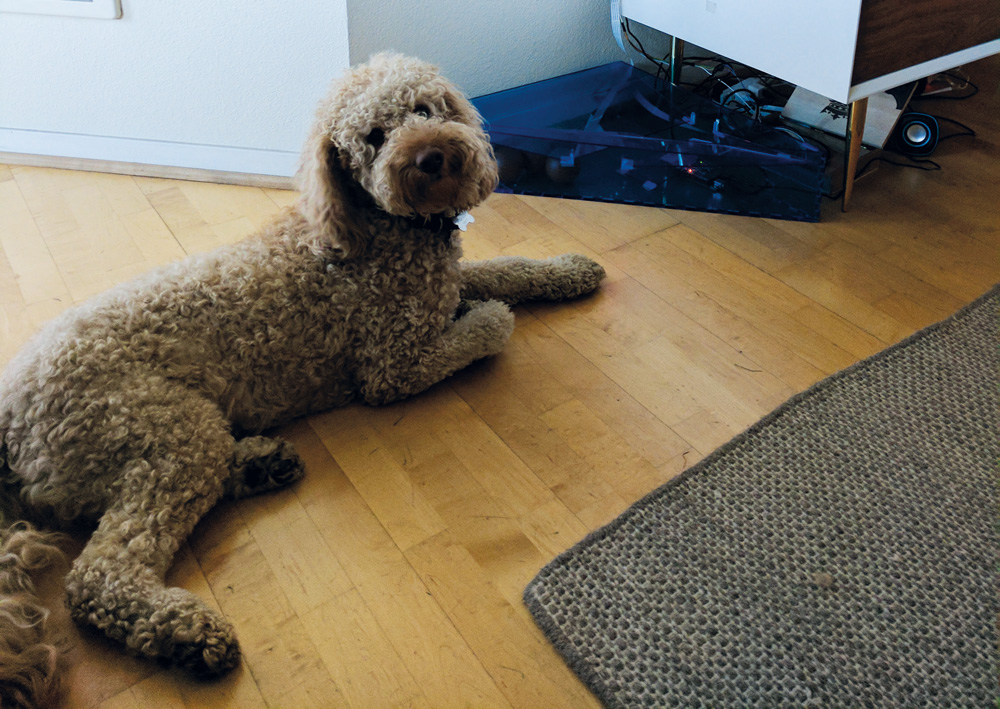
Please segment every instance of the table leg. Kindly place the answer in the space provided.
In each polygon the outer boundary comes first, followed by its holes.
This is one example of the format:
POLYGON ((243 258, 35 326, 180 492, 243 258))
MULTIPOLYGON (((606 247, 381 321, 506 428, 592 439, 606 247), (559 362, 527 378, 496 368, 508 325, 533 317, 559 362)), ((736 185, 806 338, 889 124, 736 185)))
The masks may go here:
POLYGON ((847 132, 846 136, 845 167, 842 209, 847 211, 854 184, 864 131, 868 102, 867 97, 851 103, 849 107, 847 132))
POLYGON ((681 80, 681 76, 684 48, 684 41, 675 36, 671 36, 670 56, 669 79, 670 83, 676 85, 681 80))

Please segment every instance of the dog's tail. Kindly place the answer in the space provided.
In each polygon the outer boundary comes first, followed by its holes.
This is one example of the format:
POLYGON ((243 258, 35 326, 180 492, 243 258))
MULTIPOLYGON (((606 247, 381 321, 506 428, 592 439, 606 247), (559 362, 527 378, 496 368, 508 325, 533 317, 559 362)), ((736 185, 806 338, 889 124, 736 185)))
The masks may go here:
MULTIPOLYGON (((56 670, 58 653, 55 646, 45 642, 45 626, 49 611, 40 603, 31 575, 64 555, 56 544, 60 535, 40 532, 27 522, 11 520, 11 514, 18 506, 9 504, 0 491, 0 707, 44 707, 52 704, 58 691, 56 670)), ((10 475, 5 449, 0 436, 0 479, 7 481, 10 475)))

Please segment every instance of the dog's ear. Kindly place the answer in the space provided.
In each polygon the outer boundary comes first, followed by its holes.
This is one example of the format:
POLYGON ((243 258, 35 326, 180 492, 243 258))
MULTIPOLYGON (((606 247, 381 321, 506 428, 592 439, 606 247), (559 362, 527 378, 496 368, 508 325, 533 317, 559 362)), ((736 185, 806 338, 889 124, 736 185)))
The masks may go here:
POLYGON ((298 180, 301 196, 299 209, 311 228, 317 240, 313 247, 318 252, 331 247, 341 252, 346 259, 355 256, 363 249, 365 237, 356 220, 356 207, 350 198, 353 193, 350 176, 342 166, 335 146, 327 135, 317 131, 307 142, 298 176, 298 180))
POLYGON ((445 103, 453 119, 475 128, 479 128, 482 124, 482 118, 476 109, 461 91, 457 87, 447 82, 444 94, 445 103))

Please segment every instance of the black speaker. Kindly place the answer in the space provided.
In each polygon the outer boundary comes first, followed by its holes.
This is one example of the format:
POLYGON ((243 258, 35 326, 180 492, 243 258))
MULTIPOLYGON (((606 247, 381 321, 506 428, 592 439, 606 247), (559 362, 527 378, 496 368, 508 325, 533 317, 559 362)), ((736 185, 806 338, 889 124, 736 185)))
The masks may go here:
POLYGON ((915 112, 909 112, 903 114, 898 120, 894 130, 892 146, 896 151, 906 155, 922 157, 931 155, 937 147, 940 136, 940 127, 935 117, 927 114, 915 112))

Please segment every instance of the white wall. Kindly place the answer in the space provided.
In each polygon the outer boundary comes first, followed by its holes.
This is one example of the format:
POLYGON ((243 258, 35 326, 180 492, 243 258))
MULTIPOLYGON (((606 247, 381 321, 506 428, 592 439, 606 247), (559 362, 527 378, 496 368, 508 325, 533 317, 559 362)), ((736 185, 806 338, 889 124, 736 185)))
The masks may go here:
POLYGON ((351 61, 362 62, 375 52, 389 49, 416 56, 439 65, 447 76, 470 96, 476 96, 624 58, 611 36, 609 0, 438 0, 431 2, 408 0, 348 0, 351 61))
POLYGON ((316 102, 330 81, 350 62, 359 63, 378 50, 393 49, 437 63, 470 97, 625 58, 611 35, 609 3, 605 0, 329 0, 214 2, 210 0, 122 0, 123 19, 103 20, 0 13, 0 151, 286 176, 292 174, 316 102))
POLYGON ((105 20, 0 13, 0 151, 157 164, 276 175, 291 175, 315 105, 331 79, 348 64, 346 0, 298 0, 294 3, 248 0, 239 3, 198 0, 122 0, 123 19, 105 20))

